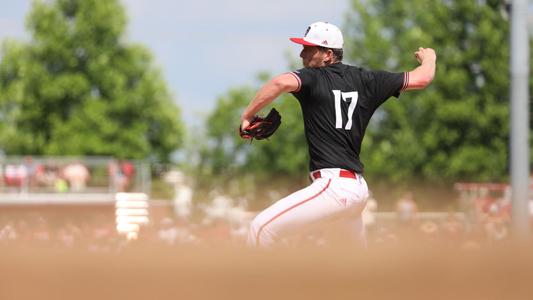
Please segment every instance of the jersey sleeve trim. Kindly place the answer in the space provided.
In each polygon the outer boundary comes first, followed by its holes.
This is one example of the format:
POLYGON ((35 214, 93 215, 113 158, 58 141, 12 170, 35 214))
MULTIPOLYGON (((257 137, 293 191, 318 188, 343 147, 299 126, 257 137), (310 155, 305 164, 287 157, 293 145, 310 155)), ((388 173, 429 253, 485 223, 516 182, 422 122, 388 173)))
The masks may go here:
POLYGON ((300 77, 294 72, 289 72, 288 74, 292 75, 296 79, 298 83, 298 87, 293 91, 291 92, 294 93, 299 92, 301 88, 302 85, 300 77))
POLYGON ((409 84, 409 72, 404 72, 404 81, 402 86, 400 90, 400 91, 404 91, 408 88, 409 84))

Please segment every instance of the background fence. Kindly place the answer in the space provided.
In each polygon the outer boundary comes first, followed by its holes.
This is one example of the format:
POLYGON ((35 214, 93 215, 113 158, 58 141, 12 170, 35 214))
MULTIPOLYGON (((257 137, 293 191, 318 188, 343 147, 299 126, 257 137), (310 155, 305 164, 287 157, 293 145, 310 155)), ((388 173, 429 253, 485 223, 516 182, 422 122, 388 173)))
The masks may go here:
POLYGON ((140 192, 149 194, 151 186, 151 174, 149 164, 143 161, 123 160, 118 160, 111 157, 51 157, 29 156, 10 156, 0 158, 0 204, 13 204, 34 203, 41 204, 57 202, 66 203, 84 203, 113 201, 114 194, 118 192, 140 192))

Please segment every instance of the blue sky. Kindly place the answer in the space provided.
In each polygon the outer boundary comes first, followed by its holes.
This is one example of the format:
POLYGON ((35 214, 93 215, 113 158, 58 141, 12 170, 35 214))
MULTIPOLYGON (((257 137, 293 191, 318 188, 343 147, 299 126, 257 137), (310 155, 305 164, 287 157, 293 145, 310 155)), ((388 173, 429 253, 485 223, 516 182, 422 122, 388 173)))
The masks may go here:
MULTIPOLYGON (((254 83, 258 71, 266 71, 275 74, 287 71, 287 53, 297 59, 301 47, 288 41, 288 37, 303 35, 308 24, 319 20, 328 21, 342 27, 345 16, 348 12, 349 0, 196 0, 187 2, 166 0, 121 0, 126 8, 129 19, 126 41, 140 43, 151 49, 157 64, 161 69, 178 105, 182 108, 183 117, 188 126, 199 125, 215 104, 218 96, 222 95, 231 87, 254 83)), ((31 5, 31 0, 0 0, 0 41, 7 37, 29 39, 28 35, 25 31, 24 22, 31 5)), ((533 24, 533 13, 530 13, 530 23, 533 24)), ((531 9, 533 0, 529 0, 531 9)))
MULTIPOLYGON (((178 104, 182 109, 183 116, 188 126, 199 125, 215 104, 218 96, 222 95, 231 87, 255 83, 258 71, 268 71, 274 74, 287 71, 287 53, 294 57, 298 57, 301 47, 290 42, 289 37, 303 35, 308 25, 315 21, 324 20, 341 26, 349 5, 348 0, 201 0, 188 1, 185 5, 182 1, 159 0, 121 0, 126 8, 129 19, 126 41, 141 43, 151 50, 178 104)), ((7 37, 29 39, 29 35, 25 31, 25 16, 30 11, 31 0, 0 0, 0 41, 7 37)))

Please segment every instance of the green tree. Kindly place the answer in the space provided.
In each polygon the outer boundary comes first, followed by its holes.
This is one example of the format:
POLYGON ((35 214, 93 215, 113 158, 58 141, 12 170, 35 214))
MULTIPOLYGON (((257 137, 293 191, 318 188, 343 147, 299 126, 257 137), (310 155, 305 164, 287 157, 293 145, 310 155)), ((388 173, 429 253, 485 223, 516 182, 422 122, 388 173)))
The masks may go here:
MULTIPOLYGON (((352 11, 348 16, 344 27, 346 60, 370 69, 383 69, 393 71, 406 71, 418 66, 412 54, 420 46, 435 48, 438 54, 436 79, 427 90, 404 93, 399 100, 390 99, 377 112, 371 122, 362 147, 362 159, 366 166, 364 176, 398 182, 408 179, 422 179, 439 182, 461 180, 504 180, 507 174, 509 129, 509 21, 505 1, 444 0, 422 1, 352 0, 352 11)), ((240 170, 244 165, 247 173, 268 172, 272 175, 284 174, 296 177, 307 168, 307 151, 298 103, 288 94, 272 103, 281 111, 283 118, 282 126, 270 142, 253 142, 251 146, 240 140, 235 133, 240 114, 258 87, 234 89, 220 99, 208 122, 208 127, 212 148, 206 146, 203 161, 217 173, 227 170, 240 170)))
MULTIPOLYGON (((204 167, 209 166, 209 170, 214 174, 225 172, 241 173, 245 170, 247 174, 251 173, 266 177, 274 175, 286 177, 302 177, 302 170, 308 169, 307 151, 303 131, 303 123, 298 102, 290 95, 282 95, 269 106, 263 109, 261 113, 266 114, 272 106, 279 110, 282 116, 282 124, 276 133, 269 140, 253 141, 242 140, 238 134, 241 113, 251 100, 258 88, 243 87, 230 90, 228 94, 219 98, 215 109, 208 118, 207 133, 210 147, 207 147, 202 159, 204 167)), ((260 81, 264 82, 268 79, 268 75, 263 74, 260 81)))
POLYGON ((347 56, 358 64, 369 68, 396 71, 409 70, 417 66, 412 54, 419 46, 435 48, 437 53, 437 72, 435 80, 429 88, 423 91, 405 93, 399 101, 389 101, 380 109, 369 127, 362 150, 362 158, 368 165, 366 169, 369 176, 399 180, 416 177, 437 180, 473 179, 478 180, 500 180, 506 177, 508 164, 509 110, 509 23, 505 1, 447 0, 424 1, 352 0, 352 13, 346 23, 347 56))
POLYGON ((150 158, 165 161, 169 159, 169 154, 182 145, 183 129, 179 109, 174 102, 158 69, 153 66, 153 60, 148 50, 142 46, 125 43, 122 37, 127 23, 124 9, 118 0, 58 0, 54 1, 35 1, 27 19, 27 27, 33 37, 29 43, 7 41, 3 43, 0 60, 0 147, 8 154, 67 155, 109 155, 121 158, 150 158))
POLYGON ((253 95, 253 89, 246 87, 230 89, 227 94, 218 98, 214 111, 210 113, 207 119, 207 143, 201 152, 201 162, 202 168, 205 172, 213 174, 230 173, 237 173, 239 159, 244 158, 247 154, 247 149, 244 143, 240 142, 238 138, 238 129, 241 112, 253 95))

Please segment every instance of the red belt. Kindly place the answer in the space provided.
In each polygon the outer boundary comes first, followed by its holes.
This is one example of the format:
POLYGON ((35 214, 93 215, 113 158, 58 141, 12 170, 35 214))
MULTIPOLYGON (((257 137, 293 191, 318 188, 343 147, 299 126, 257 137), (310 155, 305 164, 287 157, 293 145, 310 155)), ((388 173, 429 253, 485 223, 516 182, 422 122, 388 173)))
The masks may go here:
MULTIPOLYGON (((341 169, 339 173, 339 177, 350 178, 357 179, 357 173, 356 173, 352 171, 341 169)), ((321 178, 322 177, 321 174, 320 170, 319 170, 312 172, 312 177, 315 179, 321 178)))

